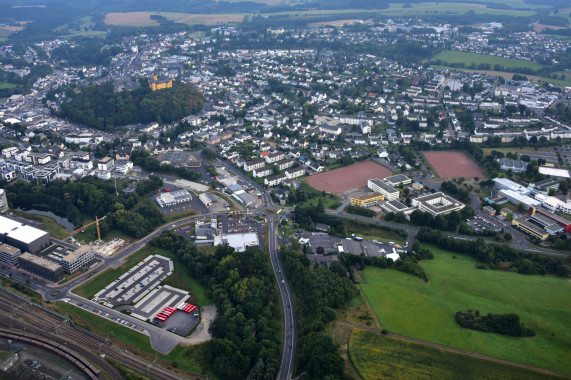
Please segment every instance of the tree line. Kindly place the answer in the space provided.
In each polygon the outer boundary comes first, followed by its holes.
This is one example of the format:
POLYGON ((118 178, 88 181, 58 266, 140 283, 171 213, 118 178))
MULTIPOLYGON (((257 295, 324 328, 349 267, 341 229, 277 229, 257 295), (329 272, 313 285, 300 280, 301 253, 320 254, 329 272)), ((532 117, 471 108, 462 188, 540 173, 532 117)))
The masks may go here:
POLYGON ((62 103, 60 112, 55 112, 58 116, 66 118, 78 123, 103 131, 114 131, 116 127, 130 124, 159 122, 159 124, 172 122, 200 111, 203 106, 203 95, 191 86, 178 81, 173 82, 173 87, 156 91, 150 90, 147 80, 141 80, 141 87, 131 91, 125 91, 115 92, 113 84, 109 82, 98 85, 83 86, 78 94, 70 87, 65 92, 70 101, 62 103))
POLYGON ((406 273, 411 274, 428 282, 428 278, 422 267, 418 264, 421 260, 430 260, 435 257, 429 249, 421 247, 419 241, 415 240, 411 251, 405 252, 401 252, 399 259, 394 260, 385 256, 374 256, 356 255, 348 253, 344 253, 340 256, 342 261, 348 268, 357 267, 363 269, 367 266, 372 266, 384 269, 388 268, 397 270, 406 273))
POLYGON ((213 299, 217 309, 217 317, 212 324, 213 339, 204 344, 202 355, 205 365, 213 371, 219 379, 243 379, 248 377, 255 380, 276 378, 279 367, 280 348, 279 321, 275 316, 279 314, 279 298, 268 255, 257 247, 248 248, 245 252, 237 252, 227 245, 220 245, 212 256, 200 251, 188 240, 167 229, 151 241, 152 245, 170 250, 180 258, 187 272, 207 288, 208 293, 213 299))
POLYGON ((483 269, 487 268, 494 269, 507 269, 523 274, 551 274, 566 278, 571 274, 571 269, 569 265, 571 261, 570 257, 558 257, 545 255, 524 251, 519 251, 508 245, 502 244, 492 244, 479 238, 475 241, 463 240, 450 238, 444 233, 428 227, 421 228, 416 237, 420 242, 434 244, 440 248, 461 254, 465 254, 473 257, 480 261, 479 268, 483 269))
POLYGON ((433 228, 437 230, 455 232, 463 220, 470 218, 474 215, 474 211, 470 205, 466 205, 463 209, 449 213, 445 215, 440 215, 434 216, 428 212, 424 212, 420 210, 413 211, 410 216, 410 222, 417 226, 424 226, 433 228))
POLYGON ((296 297, 296 319, 299 342, 296 352, 296 372, 300 374, 306 371, 308 378, 314 379, 337 379, 342 378, 345 366, 344 361, 339 354, 331 336, 324 332, 326 324, 336 319, 336 310, 344 306, 357 295, 358 291, 354 284, 346 277, 347 269, 342 269, 337 273, 319 265, 311 269, 310 262, 306 256, 295 250, 281 248, 280 254, 287 276, 291 283, 296 297))
POLYGON ((474 330, 486 332, 492 332, 517 337, 531 337, 535 336, 535 332, 520 322, 520 318, 516 313, 502 314, 492 314, 482 315, 477 311, 467 310, 466 312, 458 311, 455 315, 455 320, 461 327, 474 330))
POLYGON ((19 181, 12 184, 6 189, 8 199, 12 208, 44 208, 64 216, 77 227, 84 225, 84 215, 89 215, 90 219, 95 216, 99 217, 108 216, 105 220, 99 223, 102 236, 106 235, 111 229, 116 228, 131 236, 138 238, 142 237, 164 222, 162 214, 149 198, 148 194, 156 191, 162 187, 163 183, 161 179, 155 176, 150 176, 148 180, 138 182, 136 191, 128 194, 120 193, 116 195, 114 183, 91 176, 88 176, 77 182, 58 180, 52 181, 45 185, 23 181, 19 181))

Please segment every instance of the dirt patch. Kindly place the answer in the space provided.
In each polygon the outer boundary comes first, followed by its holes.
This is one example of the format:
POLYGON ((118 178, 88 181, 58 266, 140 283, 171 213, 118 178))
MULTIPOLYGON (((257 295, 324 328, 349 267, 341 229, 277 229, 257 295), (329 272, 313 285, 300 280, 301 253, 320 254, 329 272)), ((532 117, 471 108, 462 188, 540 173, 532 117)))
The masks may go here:
POLYGON ((546 29, 548 28, 550 29, 557 30, 566 29, 566 27, 556 26, 541 24, 534 24, 533 27, 535 32, 541 32, 546 29))
POLYGON ((356 164, 332 170, 327 172, 314 175, 307 179, 309 185, 320 191, 326 191, 332 193, 339 193, 367 185, 367 180, 374 178, 384 179, 392 174, 390 170, 371 161, 365 161, 356 164))
POLYGON ((482 173, 476 165, 464 154, 460 152, 424 152, 424 155, 434 169, 441 178, 458 178, 462 177, 466 178, 483 177, 482 173))
POLYGON ((345 25, 352 25, 352 24, 361 22, 363 20, 357 19, 346 19, 342 20, 330 21, 311 23, 310 26, 314 27, 326 26, 342 27, 345 25))

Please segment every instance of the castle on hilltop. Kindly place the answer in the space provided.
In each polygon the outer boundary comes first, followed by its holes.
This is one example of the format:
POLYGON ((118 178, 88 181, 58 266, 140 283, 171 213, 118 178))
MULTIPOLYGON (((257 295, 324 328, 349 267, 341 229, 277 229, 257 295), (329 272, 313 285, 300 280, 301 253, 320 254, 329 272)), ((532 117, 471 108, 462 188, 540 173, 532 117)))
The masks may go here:
POLYGON ((159 80, 157 75, 154 75, 150 81, 149 79, 149 85, 153 92, 154 91, 168 88, 172 88, 172 79, 166 80, 159 80))

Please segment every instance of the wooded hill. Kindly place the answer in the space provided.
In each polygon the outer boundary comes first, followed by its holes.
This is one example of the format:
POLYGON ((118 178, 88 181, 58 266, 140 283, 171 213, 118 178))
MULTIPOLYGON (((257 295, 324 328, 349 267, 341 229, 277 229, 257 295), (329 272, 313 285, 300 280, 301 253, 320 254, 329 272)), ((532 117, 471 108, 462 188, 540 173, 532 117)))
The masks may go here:
POLYGON ((70 101, 62 104, 62 110, 59 116, 67 118, 72 121, 103 131, 114 131, 116 127, 130 124, 158 122, 163 123, 169 123, 200 111, 203 106, 203 99, 202 94, 191 86, 178 81, 174 82, 172 88, 153 91, 149 88, 147 80, 141 80, 141 87, 131 91, 114 92, 113 84, 109 82, 99 85, 93 85, 82 88, 80 92, 66 91, 70 101))

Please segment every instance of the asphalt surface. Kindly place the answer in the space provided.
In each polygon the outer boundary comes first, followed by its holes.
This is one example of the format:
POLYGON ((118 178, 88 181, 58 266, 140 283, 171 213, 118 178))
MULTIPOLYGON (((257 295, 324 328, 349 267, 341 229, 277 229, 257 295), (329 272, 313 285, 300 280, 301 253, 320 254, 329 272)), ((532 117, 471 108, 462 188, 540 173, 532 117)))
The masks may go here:
POLYGON ((284 313, 284 348, 282 354, 282 360, 277 379, 289 380, 292 376, 295 355, 296 333, 295 312, 288 280, 286 278, 278 256, 278 231, 276 223, 277 217, 275 214, 268 217, 268 228, 270 260, 274 269, 274 272, 279 285, 284 313))

